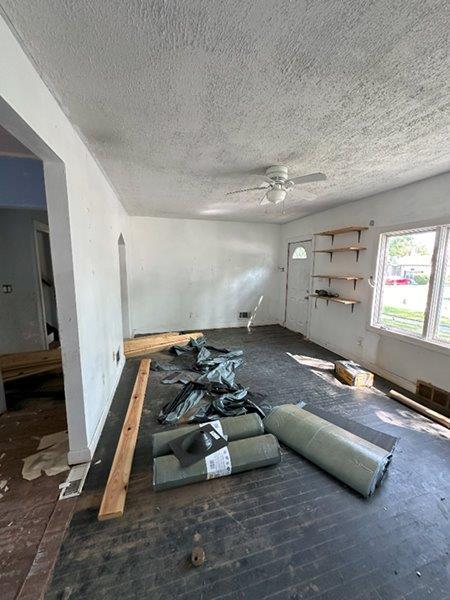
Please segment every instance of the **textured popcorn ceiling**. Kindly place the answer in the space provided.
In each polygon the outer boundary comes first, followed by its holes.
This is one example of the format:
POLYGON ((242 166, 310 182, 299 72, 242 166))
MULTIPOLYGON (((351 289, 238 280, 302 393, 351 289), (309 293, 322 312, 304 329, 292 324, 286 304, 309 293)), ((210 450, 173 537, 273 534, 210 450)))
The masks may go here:
POLYGON ((0 0, 6 15, 37 68, 101 164, 130 214, 283 222, 450 169, 448 62, 449 5, 447 0, 291 0, 145 0, 0 0), (225 192, 261 183, 256 175, 277 162, 288 165, 293 176, 319 170, 327 173, 329 181, 305 186, 317 199, 304 201, 299 187, 289 194, 284 207, 258 207, 259 192, 226 197, 225 192))

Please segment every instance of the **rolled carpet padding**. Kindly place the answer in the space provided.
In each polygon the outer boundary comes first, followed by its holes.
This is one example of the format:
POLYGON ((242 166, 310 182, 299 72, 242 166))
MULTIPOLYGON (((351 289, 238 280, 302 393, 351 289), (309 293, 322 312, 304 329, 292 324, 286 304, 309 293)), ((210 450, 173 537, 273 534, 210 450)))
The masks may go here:
POLYGON ((371 495, 381 480, 390 461, 392 453, 369 442, 295 405, 284 405, 275 408, 264 420, 265 430, 272 433, 284 444, 366 497, 371 495))
POLYGON ((278 441, 274 435, 267 434, 230 442, 227 447, 187 467, 183 467, 174 455, 161 456, 154 459, 153 470, 153 485, 156 492, 214 478, 272 465, 279 463, 281 459, 281 453, 278 441))
MULTIPOLYGON (((214 423, 220 433, 227 437, 229 442, 237 440, 256 436, 264 434, 264 426, 260 417, 255 413, 248 414, 235 417, 226 417, 210 423, 214 423)), ((195 424, 153 434, 153 458, 172 453, 169 442, 199 428, 201 425, 195 424)))

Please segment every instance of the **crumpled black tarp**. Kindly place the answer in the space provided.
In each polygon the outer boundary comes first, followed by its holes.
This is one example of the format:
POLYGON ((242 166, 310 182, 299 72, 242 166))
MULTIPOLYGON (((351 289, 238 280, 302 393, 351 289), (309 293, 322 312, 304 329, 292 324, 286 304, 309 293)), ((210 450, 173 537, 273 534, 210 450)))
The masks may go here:
POLYGON ((188 382, 174 399, 163 407, 158 417, 159 422, 167 424, 174 423, 201 400, 205 393, 205 389, 192 382, 188 382))
POLYGON ((161 380, 166 384, 181 383, 185 386, 174 399, 163 407, 158 418, 161 423, 174 423, 189 411, 203 399, 208 401, 189 417, 189 421, 203 422, 216 419, 224 416, 236 416, 251 412, 257 412, 263 419, 266 412, 257 404, 264 396, 260 394, 253 394, 235 381, 235 371, 243 362, 243 350, 230 350, 207 345, 206 337, 193 339, 185 346, 175 345, 169 351, 177 357, 173 362, 164 363, 158 362, 152 363, 152 369, 174 373, 161 380))

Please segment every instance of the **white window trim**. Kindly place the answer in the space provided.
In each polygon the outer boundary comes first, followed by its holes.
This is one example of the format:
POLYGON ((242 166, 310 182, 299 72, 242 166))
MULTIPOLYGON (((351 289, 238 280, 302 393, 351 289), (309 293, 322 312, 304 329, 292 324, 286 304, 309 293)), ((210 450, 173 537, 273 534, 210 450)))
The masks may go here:
POLYGON ((378 247, 375 257, 375 276, 372 297, 371 307, 367 329, 384 336, 437 352, 450 355, 450 343, 436 339, 436 333, 442 297, 442 289, 444 285, 443 274, 445 267, 446 252, 450 239, 450 230, 449 219, 444 221, 418 224, 404 225, 399 228, 384 228, 377 231, 378 247), (427 331, 427 337, 420 337, 399 332, 388 329, 378 324, 374 324, 376 315, 378 316, 382 293, 382 287, 379 283, 385 271, 386 250, 387 236, 392 235, 399 235, 414 232, 428 231, 437 229, 434 249, 432 257, 432 264, 428 300, 429 311, 425 316, 423 332, 427 331), (434 286, 436 277, 440 282, 439 286, 434 286))

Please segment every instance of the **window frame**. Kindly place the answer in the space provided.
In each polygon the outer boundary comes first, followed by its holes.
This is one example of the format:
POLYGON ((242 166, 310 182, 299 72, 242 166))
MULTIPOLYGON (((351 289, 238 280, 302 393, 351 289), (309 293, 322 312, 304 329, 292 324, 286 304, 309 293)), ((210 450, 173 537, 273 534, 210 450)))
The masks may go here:
POLYGON ((443 292, 445 284, 444 278, 446 266, 447 249, 450 245, 450 224, 448 219, 442 222, 437 222, 407 225, 400 228, 386 228, 377 232, 378 240, 378 247, 375 257, 375 275, 373 287, 372 304, 369 316, 368 328, 380 334, 447 354, 450 354, 450 343, 437 337, 439 319, 443 298, 443 292), (384 276, 386 269, 386 253, 388 238, 392 236, 418 233, 432 231, 436 232, 434 248, 431 259, 431 268, 429 286, 422 334, 415 334, 388 328, 380 322, 384 276))

